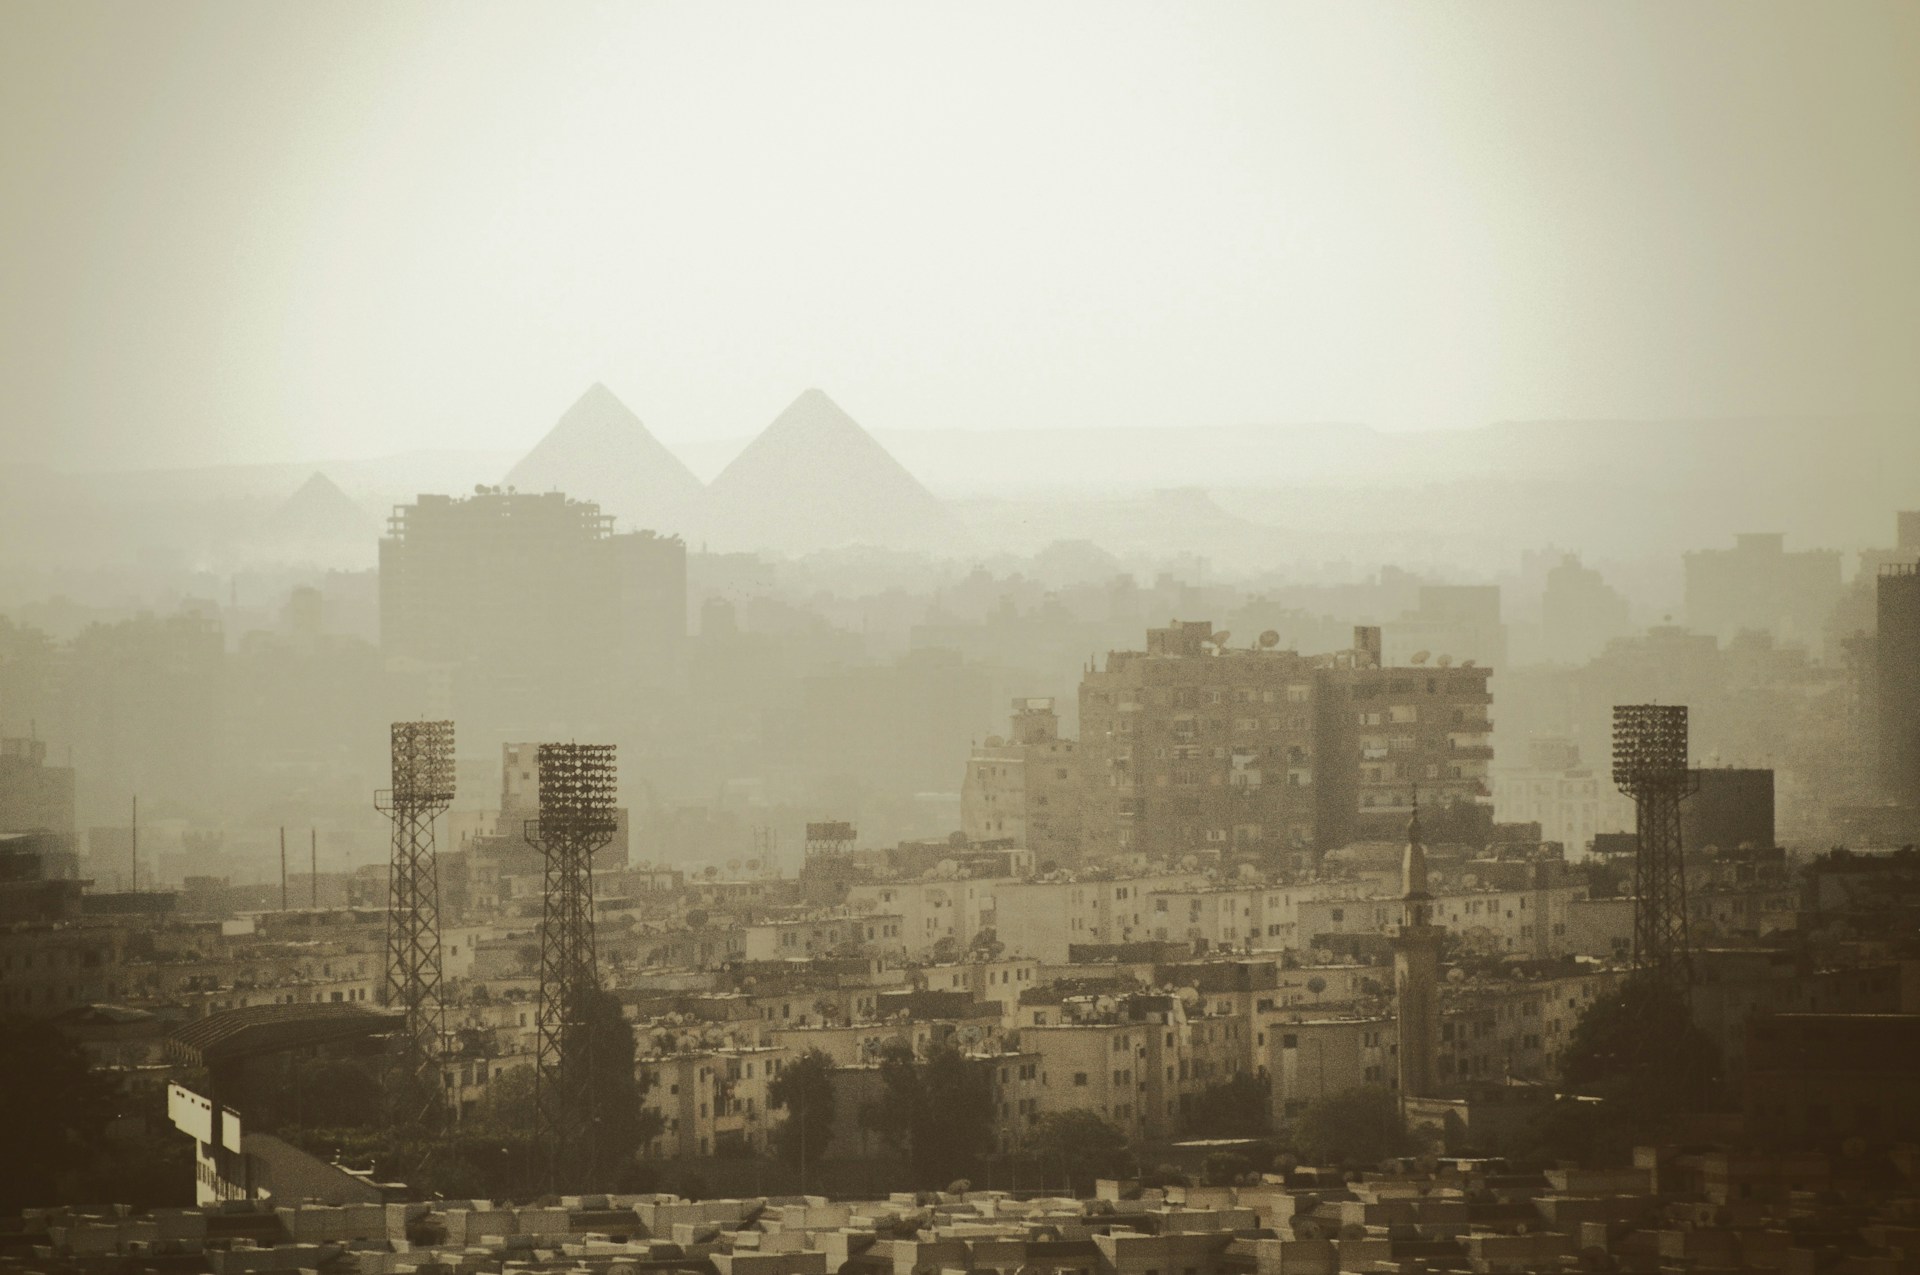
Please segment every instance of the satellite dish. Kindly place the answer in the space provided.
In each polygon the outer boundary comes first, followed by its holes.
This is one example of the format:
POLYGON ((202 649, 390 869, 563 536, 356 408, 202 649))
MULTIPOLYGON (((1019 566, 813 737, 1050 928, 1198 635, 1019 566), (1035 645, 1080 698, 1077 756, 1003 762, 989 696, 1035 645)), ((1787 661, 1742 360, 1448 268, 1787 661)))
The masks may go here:
POLYGON ((1095 1006, 1097 1011, 1104 1014, 1113 1012, 1117 1006, 1112 997, 1101 996, 1096 999, 1095 1006))
POLYGON ((1461 883, 1464 888, 1471 889, 1477 887, 1478 883, 1477 874, 1471 873, 1462 874, 1461 883))
POLYGON ((730 872, 737 872, 741 866, 741 859, 734 858, 727 861, 727 867, 730 872))
POLYGON ((745 864, 746 868, 750 871, 758 871, 761 866, 760 859, 748 859, 745 864))
POLYGON ((1409 659, 1409 663, 1413 665, 1422 665, 1430 658, 1430 651, 1423 649, 1413 654, 1409 659))
POLYGON ((1472 659, 1467 659, 1461 662, 1461 668, 1473 668, 1477 666, 1476 660, 1472 659))
POLYGON ((1269 629, 1260 634, 1258 640, 1259 646, 1264 649, 1270 649, 1276 647, 1280 640, 1280 635, 1277 630, 1269 629))
POLYGON ((1331 949, 1320 948, 1314 951, 1313 955, 1316 964, 1325 965, 1330 965, 1334 963, 1335 955, 1331 949))
POLYGON ((1450 983, 1458 984, 1466 981, 1467 976, 1465 970, 1457 966, 1448 970, 1446 977, 1450 983))
POLYGON ((1453 659, 1451 655, 1447 654, 1442 654, 1435 661, 1436 665, 1441 668, 1446 668, 1451 666, 1453 659))
POLYGON ((1212 635, 1210 640, 1217 646, 1223 647, 1231 637, 1231 631, 1222 630, 1212 635))
POLYGON ((1178 989, 1177 995, 1183 1004, 1190 1005, 1201 999, 1197 989, 1189 986, 1178 989))

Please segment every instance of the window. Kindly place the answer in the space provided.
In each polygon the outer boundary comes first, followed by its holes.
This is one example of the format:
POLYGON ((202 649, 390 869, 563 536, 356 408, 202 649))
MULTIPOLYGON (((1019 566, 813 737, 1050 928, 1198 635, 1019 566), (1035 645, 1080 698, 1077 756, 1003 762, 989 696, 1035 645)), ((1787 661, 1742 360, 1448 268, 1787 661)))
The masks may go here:
POLYGON ((1281 1038, 1281 1045, 1283 1049, 1294 1049, 1298 1048, 1298 1039, 1296 1034, 1283 1034, 1281 1038))
POLYGON ((1077 1087, 1083 1087, 1087 1085, 1088 1081, 1088 1074, 1085 1072, 1074 1072, 1073 1084, 1077 1087))

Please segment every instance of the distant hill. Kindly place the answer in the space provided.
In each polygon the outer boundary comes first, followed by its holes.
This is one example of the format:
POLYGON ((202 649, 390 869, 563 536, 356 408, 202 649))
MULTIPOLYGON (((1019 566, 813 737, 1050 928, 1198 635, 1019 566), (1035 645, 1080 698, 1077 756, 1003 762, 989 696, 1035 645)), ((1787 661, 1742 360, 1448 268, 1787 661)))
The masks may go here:
POLYGON ((957 517, 863 428, 819 389, 808 389, 797 398, 716 477, 710 487, 710 540, 718 547, 765 549, 794 553, 859 545, 947 552, 963 549, 967 537, 957 517))
POLYGON ((529 491, 558 490, 577 498, 595 501, 619 520, 622 529, 644 528, 691 538, 700 534, 705 494, 700 482, 605 385, 596 382, 570 407, 537 445, 505 474, 504 484, 529 491))

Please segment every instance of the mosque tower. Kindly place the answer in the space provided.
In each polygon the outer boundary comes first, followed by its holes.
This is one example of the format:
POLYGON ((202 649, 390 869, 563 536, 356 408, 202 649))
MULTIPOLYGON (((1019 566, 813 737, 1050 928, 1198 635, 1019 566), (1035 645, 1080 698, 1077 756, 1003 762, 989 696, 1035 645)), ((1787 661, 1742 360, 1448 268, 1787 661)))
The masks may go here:
POLYGON ((1397 1063, 1399 1095, 1403 1106, 1408 1099, 1433 1095, 1439 1020, 1438 990, 1440 957, 1444 930, 1432 924, 1432 901, 1428 888, 1425 852, 1421 841, 1416 794, 1403 864, 1402 921, 1392 939, 1395 969, 1396 1012, 1398 1035, 1397 1063))

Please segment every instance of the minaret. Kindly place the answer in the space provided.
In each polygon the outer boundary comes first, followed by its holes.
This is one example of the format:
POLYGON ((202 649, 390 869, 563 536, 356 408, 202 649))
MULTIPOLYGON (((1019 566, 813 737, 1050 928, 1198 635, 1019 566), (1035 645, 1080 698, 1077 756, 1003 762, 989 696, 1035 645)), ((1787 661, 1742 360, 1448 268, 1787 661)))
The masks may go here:
POLYGON ((1428 1096, 1434 1092, 1434 1059, 1438 1038, 1438 985, 1440 953, 1444 931, 1431 923, 1431 896, 1428 891, 1426 860, 1420 832, 1416 791, 1403 864, 1403 909, 1401 923, 1393 939, 1398 1037, 1397 1066, 1400 1100, 1428 1096))

